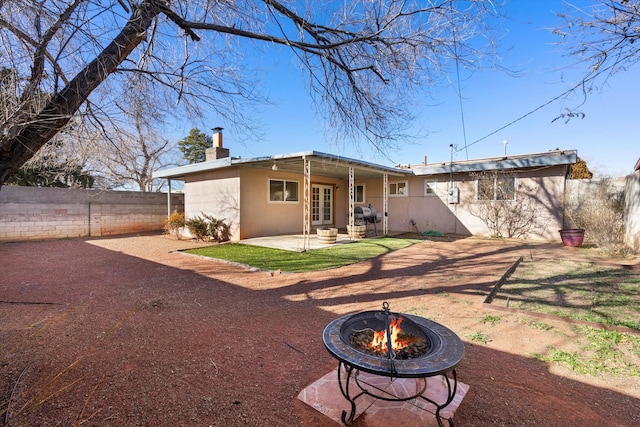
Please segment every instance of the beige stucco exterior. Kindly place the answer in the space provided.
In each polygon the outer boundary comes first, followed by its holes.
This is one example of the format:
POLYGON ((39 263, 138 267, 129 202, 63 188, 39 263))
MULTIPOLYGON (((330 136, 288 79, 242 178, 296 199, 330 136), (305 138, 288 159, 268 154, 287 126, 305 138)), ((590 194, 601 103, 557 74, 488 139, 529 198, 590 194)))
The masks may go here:
POLYGON ((210 215, 218 219, 224 219, 230 226, 231 236, 237 236, 239 232, 240 219, 240 204, 241 182, 238 168, 228 168, 207 171, 186 175, 185 180, 185 218, 193 218, 205 214, 210 215))
MULTIPOLYGON (((364 203, 357 203, 353 206, 370 205, 383 215, 385 192, 389 201, 386 215, 388 232, 436 231, 465 235, 491 235, 492 231, 478 212, 481 205, 477 197, 477 180, 488 173, 498 172, 515 178, 515 200, 501 202, 511 206, 527 206, 532 215, 531 228, 523 237, 534 239, 558 240, 558 231, 562 226, 566 175, 571 161, 576 155, 575 151, 557 152, 464 162, 452 165, 449 173, 449 165, 418 165, 413 168, 390 168, 314 152, 248 160, 218 159, 213 162, 187 166, 164 172, 164 176, 184 179, 185 212, 187 219, 204 213, 229 222, 232 241, 255 237, 302 233, 304 229, 304 182, 303 165, 309 161, 311 187, 320 186, 325 193, 331 195, 331 219, 329 223, 312 224, 311 232, 320 227, 334 227, 345 230, 349 220, 349 174, 353 172, 354 186, 364 185, 364 203), (270 201, 270 180, 281 180, 298 183, 298 198, 293 201, 270 201), (456 187, 459 195, 456 203, 448 198, 448 189, 456 187), (403 194, 397 195, 389 188, 398 185, 406 188, 403 194), (426 182, 435 189, 435 193, 425 192, 426 182), (389 187, 383 188, 386 175, 389 187)), ((383 230, 382 224, 375 224, 379 235, 383 230)))
MULTIPOLYGON (((189 174, 185 178, 185 217, 190 218, 204 214, 228 221, 233 240, 264 236, 297 233, 301 232, 303 220, 303 175, 289 172, 282 172, 238 166, 225 169, 189 174), (269 179, 298 181, 299 195, 297 202, 269 202, 269 179)), ((334 195, 333 214, 334 222, 322 227, 332 226, 340 228, 346 228, 345 214, 348 198, 342 197, 346 192, 346 185, 344 180, 334 178, 311 175, 311 185, 318 184, 332 186, 334 195)))
MULTIPOLYGON (((389 180, 389 184, 400 181, 407 181, 409 189, 407 196, 389 196, 388 213, 389 229, 395 231, 421 231, 433 230, 445 233, 468 235, 491 235, 490 230, 482 220, 473 214, 478 203, 476 199, 477 174, 469 173, 459 173, 453 175, 452 185, 450 175, 446 174, 415 176, 389 180), (459 203, 448 203, 447 190, 451 185, 459 188, 459 203), (425 195, 425 181, 436 182, 436 195, 425 195)), ((518 196, 530 195, 535 201, 537 212, 534 231, 526 237, 534 239, 558 240, 558 231, 562 226, 564 188, 567 166, 562 165, 536 170, 520 170, 511 172, 516 178, 518 196)), ((366 202, 380 210, 383 196, 382 179, 364 181, 366 202)), ((508 203, 521 203, 519 199, 508 203)))

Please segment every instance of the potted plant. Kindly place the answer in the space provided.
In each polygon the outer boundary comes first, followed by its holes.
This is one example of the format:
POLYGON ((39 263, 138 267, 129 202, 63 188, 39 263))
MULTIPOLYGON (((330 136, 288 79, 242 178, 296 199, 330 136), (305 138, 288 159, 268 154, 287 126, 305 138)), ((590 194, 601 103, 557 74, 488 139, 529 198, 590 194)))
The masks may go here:
POLYGON ((564 246, 574 247, 578 247, 582 245, 584 238, 584 234, 585 230, 581 228, 568 228, 559 230, 562 242, 564 246))

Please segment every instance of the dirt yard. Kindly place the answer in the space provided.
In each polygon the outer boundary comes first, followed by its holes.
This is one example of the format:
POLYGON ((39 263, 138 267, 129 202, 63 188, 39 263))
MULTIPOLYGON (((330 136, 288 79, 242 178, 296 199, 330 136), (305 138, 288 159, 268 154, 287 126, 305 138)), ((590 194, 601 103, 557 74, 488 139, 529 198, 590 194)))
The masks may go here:
MULTIPOLYGON (((367 262, 329 271, 300 274, 274 274, 178 253, 178 249, 197 246, 195 242, 177 241, 167 236, 130 237, 32 242, 0 243, 0 426, 335 426, 333 422, 295 398, 300 391, 338 365, 322 345, 322 330, 332 320, 346 313, 379 309, 383 301, 389 301, 392 311, 423 314, 455 331, 465 342, 465 356, 458 370, 458 378, 471 387, 454 418, 456 426, 640 426, 640 377, 574 375, 569 369, 537 361, 532 354, 544 352, 547 347, 570 348, 575 337, 569 324, 548 319, 552 332, 528 327, 525 314, 488 311, 482 305, 483 297, 518 257, 583 259, 594 256, 588 251, 548 244, 474 239, 427 241, 367 262), (490 338, 485 345, 467 338, 480 330, 490 338), (501 316, 497 324, 485 324, 480 320, 489 314, 501 316)), ((371 426, 365 416, 354 423, 356 427, 371 426)))

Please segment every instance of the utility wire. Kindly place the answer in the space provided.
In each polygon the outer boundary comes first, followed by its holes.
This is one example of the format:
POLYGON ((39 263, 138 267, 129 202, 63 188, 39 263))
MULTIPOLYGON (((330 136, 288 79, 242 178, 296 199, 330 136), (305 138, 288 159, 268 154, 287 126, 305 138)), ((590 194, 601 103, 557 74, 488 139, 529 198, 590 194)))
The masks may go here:
POLYGON ((578 83, 541 105, 499 128, 480 138, 469 144, 465 144, 462 148, 455 150, 458 152, 484 140, 507 128, 540 110, 558 100, 564 97, 582 86, 583 87, 589 82, 606 72, 611 70, 614 65, 601 69, 594 68, 588 77, 584 78, 578 83))
POLYGON ((507 128, 549 105, 573 91, 580 85, 577 85, 570 89, 569 89, 553 98, 545 103, 530 111, 526 113, 512 121, 499 128, 480 138, 468 144, 466 144, 461 148, 455 151, 458 152, 471 146, 474 145, 507 128))
MULTIPOLYGON (((459 102, 460 111, 464 145, 465 151, 467 146, 466 126, 464 112, 462 94, 460 79, 459 64, 459 59, 457 51, 457 43, 456 38, 455 25, 452 25, 452 32, 454 41, 453 46, 455 60, 455 64, 457 84, 457 91, 459 102)), ((467 160, 469 160, 467 150, 467 160)))

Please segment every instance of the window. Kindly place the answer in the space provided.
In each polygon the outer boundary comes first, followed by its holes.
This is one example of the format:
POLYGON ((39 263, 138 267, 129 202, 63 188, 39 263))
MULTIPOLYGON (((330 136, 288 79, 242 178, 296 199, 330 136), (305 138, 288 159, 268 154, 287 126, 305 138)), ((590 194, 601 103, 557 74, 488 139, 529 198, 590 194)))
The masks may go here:
POLYGON ((269 179, 269 202, 298 202, 298 182, 294 181, 277 180, 269 179))
POLYGON ((504 176, 500 176, 496 178, 496 200, 515 200, 515 177, 504 176))
POLYGON ((408 182, 406 181, 402 181, 400 182, 390 182, 389 185, 389 195, 392 196, 397 197, 408 196, 408 182))
POLYGON ((427 196, 432 196, 437 195, 437 181, 433 181, 425 180, 424 183, 424 195, 427 196))
POLYGON ((355 203, 364 204, 365 202, 365 191, 364 184, 356 184, 354 187, 354 201, 355 203))
POLYGON ((515 176, 499 175, 497 176, 491 176, 482 178, 477 181, 477 200, 515 200, 515 193, 516 185, 515 176))

